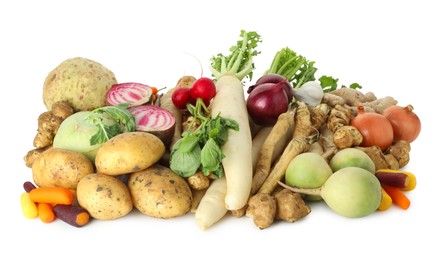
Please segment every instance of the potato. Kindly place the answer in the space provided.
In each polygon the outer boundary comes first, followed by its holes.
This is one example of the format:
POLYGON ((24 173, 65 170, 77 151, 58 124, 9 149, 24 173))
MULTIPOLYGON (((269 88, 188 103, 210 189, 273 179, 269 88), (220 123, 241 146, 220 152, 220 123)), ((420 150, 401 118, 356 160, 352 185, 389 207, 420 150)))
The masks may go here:
POLYGON ((184 178, 174 173, 167 167, 156 164, 147 169, 137 172, 131 174, 128 181, 128 185, 132 198, 134 206, 142 213, 152 217, 168 219, 184 215, 191 210, 192 200, 192 194, 191 189, 184 178))
POLYGON ((149 167, 158 161, 159 161, 166 151, 165 146, 159 138, 152 134, 145 132, 125 132, 114 137, 107 141, 98 149, 95 160, 95 164, 98 172, 110 175, 118 175, 140 171, 149 167))
POLYGON ((87 210, 93 218, 101 220, 111 220, 123 217, 131 212, 133 208, 133 204, 131 199, 131 195, 127 186, 121 181, 115 177, 103 174, 94 173, 86 176, 81 179, 77 187, 77 200, 80 206, 87 210))
POLYGON ((32 175, 35 184, 40 187, 62 187, 75 190, 79 181, 86 175, 94 172, 93 164, 91 162, 88 158, 80 152, 56 148, 50 148, 42 153, 34 162, 32 165, 32 175))

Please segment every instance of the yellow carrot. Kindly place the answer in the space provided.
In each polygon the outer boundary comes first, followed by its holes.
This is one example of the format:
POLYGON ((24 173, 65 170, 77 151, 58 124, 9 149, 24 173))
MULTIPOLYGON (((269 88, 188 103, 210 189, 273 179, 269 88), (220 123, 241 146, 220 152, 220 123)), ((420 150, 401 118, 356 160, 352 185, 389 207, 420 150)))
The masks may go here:
POLYGON ((380 204, 378 208, 379 211, 384 211, 388 209, 389 209, 392 204, 392 199, 386 191, 381 187, 382 197, 381 195, 381 200, 380 204))
POLYGON ((20 201, 23 215, 27 218, 36 218, 38 215, 38 210, 37 206, 35 202, 31 200, 30 196, 28 192, 24 192, 21 194, 20 201))

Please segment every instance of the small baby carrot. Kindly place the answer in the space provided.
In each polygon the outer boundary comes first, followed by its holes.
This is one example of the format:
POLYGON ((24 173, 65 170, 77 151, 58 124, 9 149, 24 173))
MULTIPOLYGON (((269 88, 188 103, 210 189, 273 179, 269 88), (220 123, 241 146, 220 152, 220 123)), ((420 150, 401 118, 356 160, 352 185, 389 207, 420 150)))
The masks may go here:
POLYGON ((37 187, 31 182, 29 181, 27 181, 23 183, 23 187, 26 192, 28 192, 37 187))
POLYGON ((392 199, 386 191, 381 187, 382 195, 380 204, 378 208, 379 211, 384 211, 390 208, 390 207, 392 203, 392 199))
POLYGON ((40 204, 39 202, 37 206, 38 210, 38 215, 40 219, 43 223, 49 223, 53 222, 56 218, 55 214, 51 205, 50 204, 41 202, 40 204))
POLYGON ((398 188, 386 185, 382 185, 382 187, 392 199, 393 203, 397 205, 403 209, 406 210, 408 209, 410 205, 410 201, 408 197, 404 194, 402 190, 398 188))
POLYGON ((79 206, 71 205, 58 205, 54 206, 54 211, 56 215, 56 217, 69 224, 76 227, 81 227, 87 224, 90 220, 90 214, 83 208, 79 206))
POLYGON ((415 189, 417 181, 415 175, 412 173, 407 171, 390 169, 378 169, 375 174, 377 178, 381 181, 380 182, 385 184, 386 185, 394 186, 399 188, 404 191, 410 191, 414 189, 415 189), (394 181, 398 180, 398 184, 402 179, 404 179, 403 185, 396 185, 392 182, 392 183, 386 181, 394 181))
POLYGON ((72 192, 68 189, 60 187, 41 187, 33 189, 29 192, 30 197, 32 201, 40 203, 41 202, 52 204, 57 204, 70 205, 72 204, 74 200, 74 196, 72 192))
POLYGON ((31 200, 30 196, 28 192, 24 192, 21 194, 20 201, 23 215, 27 218, 36 218, 38 215, 38 210, 37 206, 35 202, 31 200))

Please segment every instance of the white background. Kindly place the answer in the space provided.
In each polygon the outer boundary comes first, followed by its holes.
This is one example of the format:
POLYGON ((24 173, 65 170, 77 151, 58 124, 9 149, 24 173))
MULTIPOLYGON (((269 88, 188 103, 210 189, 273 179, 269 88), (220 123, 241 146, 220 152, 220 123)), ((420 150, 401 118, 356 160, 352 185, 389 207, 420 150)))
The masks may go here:
POLYGON ((441 151, 443 143, 439 126, 443 122, 440 93, 443 88, 443 14, 438 1, 246 1, 145 1, 41 1, 1 1, 0 6, 0 80, 1 88, 2 184, 0 189, 2 205, 0 227, 0 259, 72 259, 81 257, 107 259, 144 259, 181 257, 188 259, 280 259, 319 259, 323 257, 338 259, 415 259, 427 256, 442 260, 443 207, 441 187, 444 182, 441 151), (257 31, 264 39, 260 47, 262 54, 256 58, 255 79, 267 68, 276 51, 287 46, 317 63, 318 77, 324 74, 336 76, 343 85, 357 82, 380 97, 388 95, 395 97, 400 105, 412 104, 422 121, 422 131, 419 138, 412 144, 411 161, 405 169, 417 174, 418 187, 408 195, 412 203, 407 212, 393 206, 390 210, 359 219, 348 219, 335 214, 322 203, 313 204, 312 213, 301 221, 294 223, 276 223, 264 231, 256 228, 251 219, 227 217, 205 232, 198 229, 191 214, 172 220, 158 220, 135 212, 119 220, 107 221, 93 221, 83 228, 74 228, 60 221, 44 225, 39 219, 31 220, 22 217, 19 201, 23 182, 32 179, 31 170, 24 165, 23 157, 30 148, 37 128, 37 116, 45 110, 42 99, 43 83, 47 74, 65 59, 80 56, 96 60, 114 72, 119 82, 134 81, 161 87, 172 87, 183 74, 200 75, 199 60, 207 77, 210 57, 220 52, 225 53, 238 40, 241 29, 257 31))

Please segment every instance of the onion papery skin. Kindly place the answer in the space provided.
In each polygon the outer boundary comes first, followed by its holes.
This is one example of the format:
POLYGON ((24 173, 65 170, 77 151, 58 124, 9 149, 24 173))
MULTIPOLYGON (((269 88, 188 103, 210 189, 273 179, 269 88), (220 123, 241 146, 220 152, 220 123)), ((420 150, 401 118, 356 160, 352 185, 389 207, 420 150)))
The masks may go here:
POLYGON ((358 115, 351 120, 350 125, 354 126, 359 130, 363 137, 363 141, 360 145, 364 147, 370 147, 376 145, 383 151, 393 144, 394 135, 392 126, 390 122, 386 117, 381 114, 373 112, 365 112, 364 107, 360 105, 358 108, 358 115))
POLYGON ((405 107, 394 105, 385 109, 382 114, 389 120, 392 125, 394 134, 394 141, 395 143, 401 140, 406 141, 410 143, 416 140, 419 135, 421 131, 421 122, 417 114, 413 112, 413 105, 408 105, 405 107))

